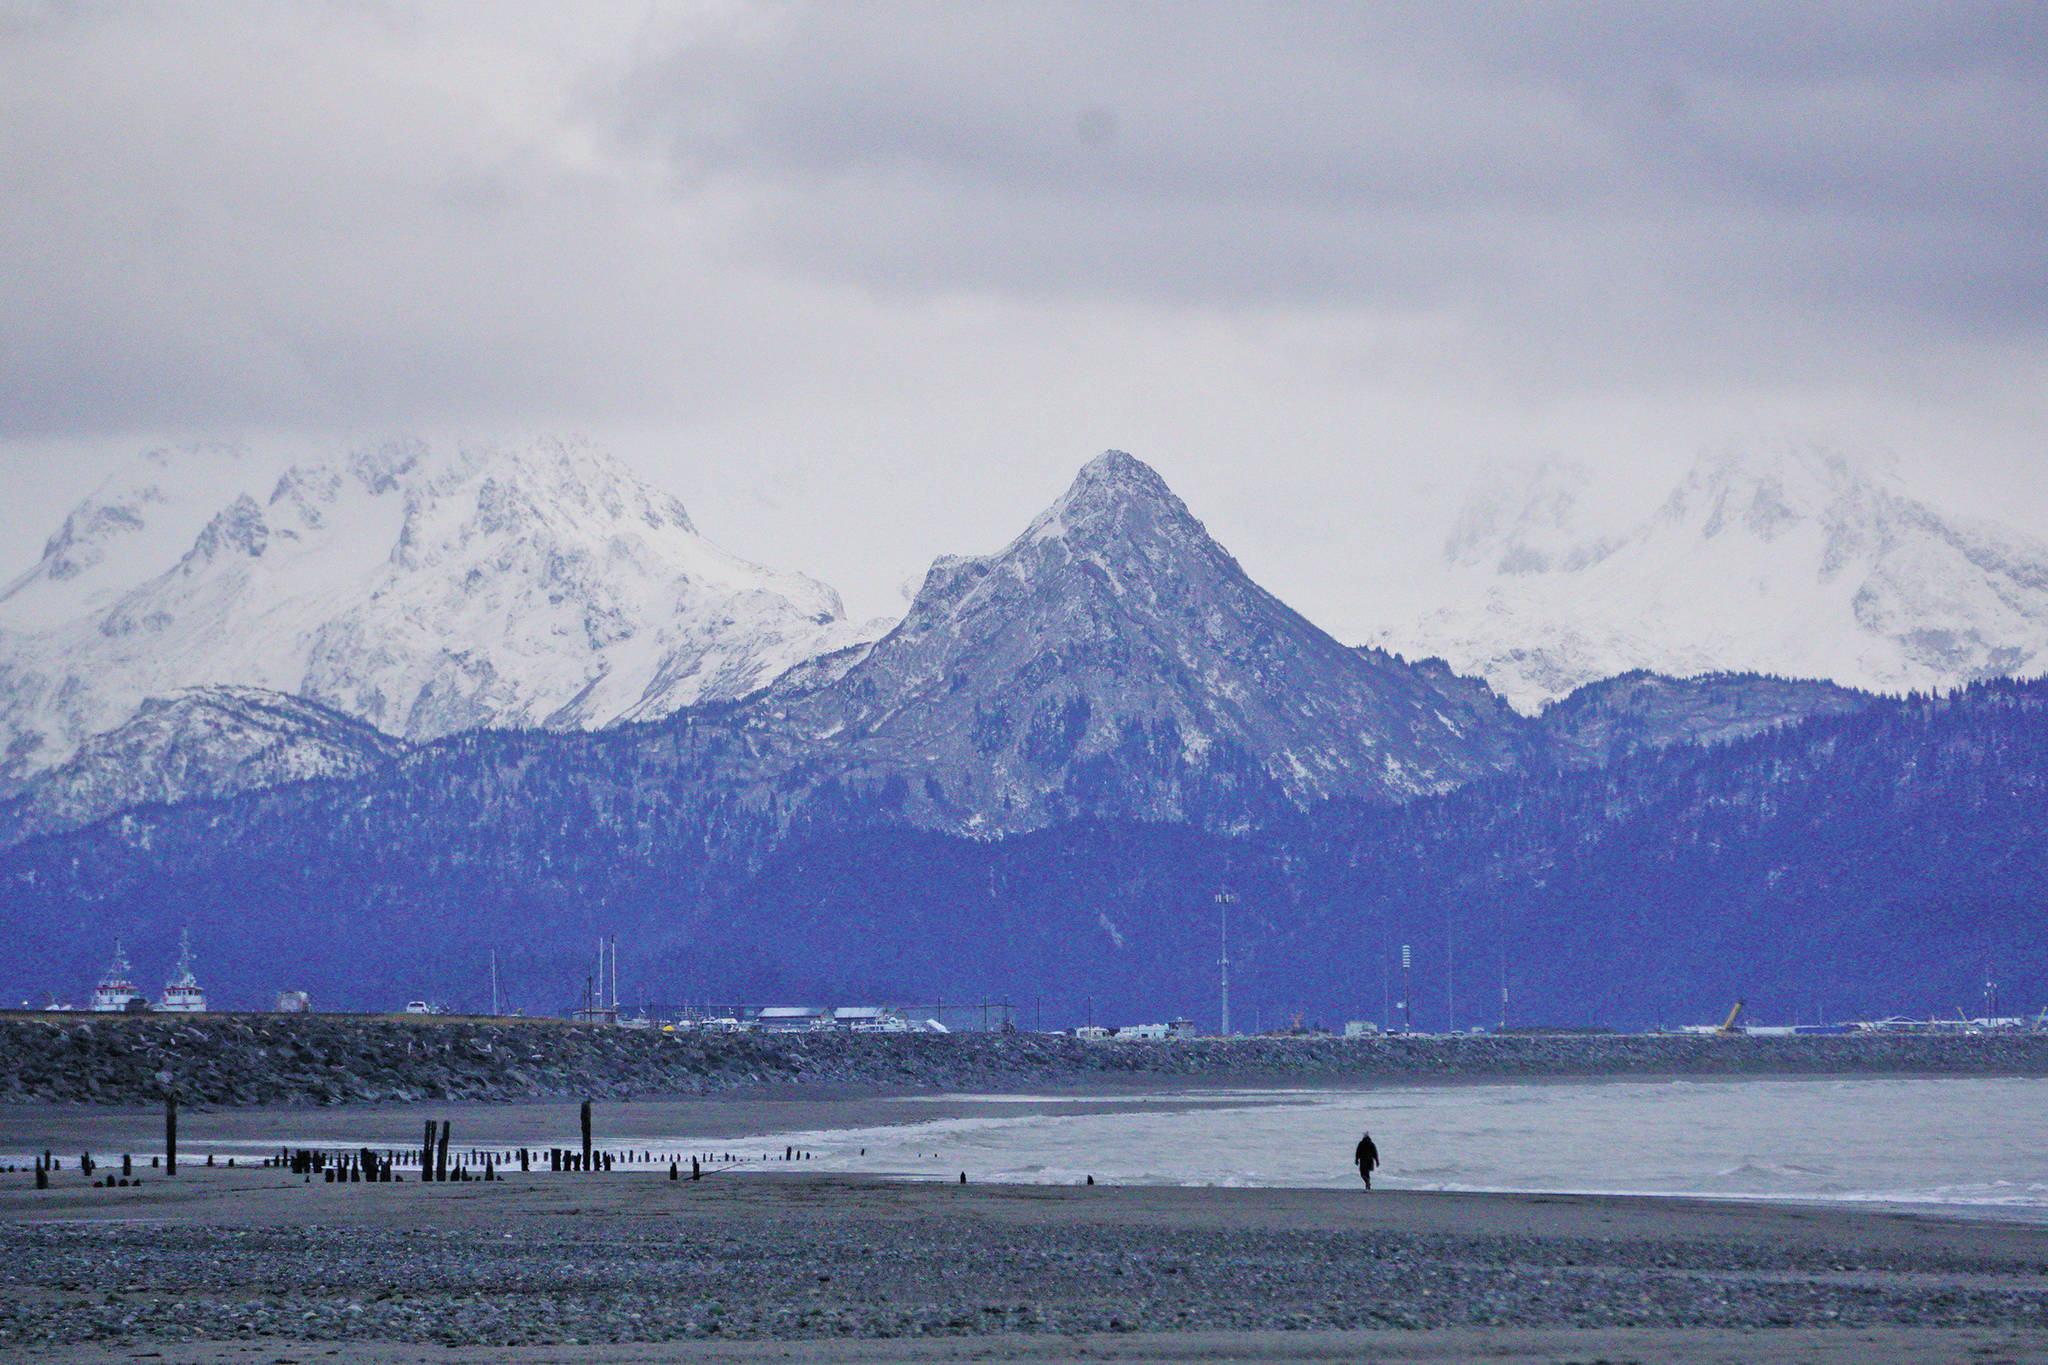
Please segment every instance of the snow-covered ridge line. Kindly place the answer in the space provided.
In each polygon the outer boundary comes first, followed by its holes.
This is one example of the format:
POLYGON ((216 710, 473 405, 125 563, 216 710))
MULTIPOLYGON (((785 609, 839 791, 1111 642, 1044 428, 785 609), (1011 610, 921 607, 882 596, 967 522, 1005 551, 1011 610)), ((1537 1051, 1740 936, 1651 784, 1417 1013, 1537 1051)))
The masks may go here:
POLYGON ((253 687, 306 698, 405 739, 423 739, 479 726, 591 728, 754 692, 793 665, 858 639, 833 590, 803 576, 741 561, 700 536, 679 500, 641 483, 602 451, 582 441, 546 439, 518 446, 393 441, 289 469, 259 498, 247 456, 216 446, 151 452, 111 479, 69 515, 36 564, 0 592, 0 783, 11 785, 66 762, 87 739, 119 727, 147 700, 210 685, 253 687))
POLYGON ((1444 548, 1447 576, 1441 607, 1375 633, 1371 643, 1410 656, 1441 656, 1460 672, 1484 677, 1519 710, 1532 714, 1589 682, 1639 669, 1680 677, 1730 670, 1824 679, 1870 692, 1941 691, 1991 677, 2036 675, 2048 668, 2048 544, 2007 527, 1942 512, 1912 494, 1883 466, 1820 448, 1788 448, 1771 452, 1719 451, 1703 455, 1656 511, 1619 535, 1581 526, 1585 471, 1559 461, 1474 491, 1444 548))

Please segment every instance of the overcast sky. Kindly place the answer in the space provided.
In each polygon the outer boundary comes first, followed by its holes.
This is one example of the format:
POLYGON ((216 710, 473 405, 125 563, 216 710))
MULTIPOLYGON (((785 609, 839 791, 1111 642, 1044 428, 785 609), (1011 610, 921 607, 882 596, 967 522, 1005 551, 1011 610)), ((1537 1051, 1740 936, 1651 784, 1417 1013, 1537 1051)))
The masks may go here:
POLYGON ((0 0, 0 548, 11 571, 114 460, 163 439, 238 438, 259 447, 381 433, 588 433, 684 500, 705 533, 743 554, 829 580, 861 615, 885 612, 933 554, 995 549, 1105 446, 1152 462, 1262 580, 1338 633, 1356 637, 1410 587, 1475 467, 1557 453, 1588 461, 1617 496, 1666 482, 1702 447, 1790 434, 1883 453, 1959 500, 2048 535, 2048 4, 1293 4, 470 4, 0 0))

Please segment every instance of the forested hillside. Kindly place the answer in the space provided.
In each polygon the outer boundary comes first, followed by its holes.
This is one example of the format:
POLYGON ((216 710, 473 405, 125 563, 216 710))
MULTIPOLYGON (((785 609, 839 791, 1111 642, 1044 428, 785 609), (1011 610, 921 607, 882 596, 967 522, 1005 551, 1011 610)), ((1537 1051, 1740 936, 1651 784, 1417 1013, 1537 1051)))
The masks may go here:
POLYGON ((490 948, 520 1005, 557 1011, 574 1001, 596 935, 618 933, 626 1001, 1006 998, 1050 1023, 1185 1015, 1216 1023, 1217 891, 1230 890, 1234 1025, 1383 1017, 1399 991, 1398 946, 1412 945, 1415 1026, 1498 1024, 1504 968, 1509 1023, 1631 1024, 1716 1019, 1738 995, 1765 1021, 1981 1010, 1987 967, 2008 1010, 2048 1004, 2042 964, 2048 937, 2048 684, 1999 682, 1938 699, 1886 701, 1724 745, 1638 750, 1594 771, 1547 768, 1392 807, 1329 802, 1228 833, 1119 819, 1078 822, 997 840, 960 838, 897 823, 899 793, 844 784, 798 808, 747 806, 703 779, 748 755, 755 738, 708 710, 649 731, 595 736, 467 735, 418 752, 375 781, 309 784, 208 804, 146 810, 75 835, 23 845, 0 861, 14 990, 79 996, 121 933, 145 976, 188 922, 220 1004, 264 1005, 278 987, 309 988, 326 1007, 386 1007, 411 994, 481 1004, 490 948))

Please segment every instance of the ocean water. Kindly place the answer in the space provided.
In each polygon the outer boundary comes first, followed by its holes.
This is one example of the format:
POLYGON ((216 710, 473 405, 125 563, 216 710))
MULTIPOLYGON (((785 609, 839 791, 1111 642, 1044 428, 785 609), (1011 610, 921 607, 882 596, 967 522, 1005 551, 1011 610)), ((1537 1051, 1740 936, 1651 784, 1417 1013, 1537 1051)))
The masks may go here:
POLYGON ((671 1146, 776 1154, 792 1143, 815 1153, 805 1169, 953 1179, 963 1170, 975 1181, 1077 1183, 1089 1176, 1116 1183, 1280 1187, 1356 1187, 1350 1156, 1361 1131, 1370 1130, 1383 1158, 1374 1184, 1395 1189, 1632 1193, 1933 1206, 1991 1216, 2048 1222, 2048 1079, 1860 1079, 1554 1083, 1208 1092, 1217 1107, 1182 1110, 1168 1094, 1138 1108, 1059 1114, 1035 1112, 1032 1097, 985 1097, 987 1114, 870 1128, 767 1132, 755 1138, 696 1142, 685 1134, 647 1140, 671 1146))
MULTIPOLYGON (((951 1180, 964 1170, 975 1182, 1082 1183, 1303 1188, 1357 1188, 1350 1157, 1360 1131, 1370 1130, 1383 1158, 1374 1185, 1391 1189, 1658 1194, 1806 1202, 1852 1202, 2048 1223, 2048 1079, 1766 1079, 1537 1082, 1337 1088, 1210 1090, 1096 1096, 946 1095, 891 1102, 894 1114, 930 1109, 933 1118, 865 1127, 773 1129, 738 1138, 690 1132, 691 1101, 600 1114, 600 1147, 652 1152, 663 1170, 672 1154, 719 1152, 745 1156, 742 1169, 791 1169, 779 1160, 787 1146, 810 1152, 801 1170, 951 1180)), ((347 1136, 315 1112, 268 1137, 209 1137, 194 1113, 185 1157, 259 1160, 283 1145, 341 1149, 414 1143, 417 1123, 408 1109, 389 1134, 347 1136)), ((462 1148, 487 1123, 458 1116, 462 1148)), ((0 1160, 25 1166, 32 1157, 25 1148, 0 1160)))

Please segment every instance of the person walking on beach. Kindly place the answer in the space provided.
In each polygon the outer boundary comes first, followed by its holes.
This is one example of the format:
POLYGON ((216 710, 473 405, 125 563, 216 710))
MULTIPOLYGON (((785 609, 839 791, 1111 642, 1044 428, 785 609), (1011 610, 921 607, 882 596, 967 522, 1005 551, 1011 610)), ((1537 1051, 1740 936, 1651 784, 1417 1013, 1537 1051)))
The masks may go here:
POLYGON ((1379 1163, 1379 1156, 1375 1145, 1368 1132, 1362 1135, 1355 1150, 1354 1159, 1366 1188, 1371 1189, 1371 1172, 1379 1163))

